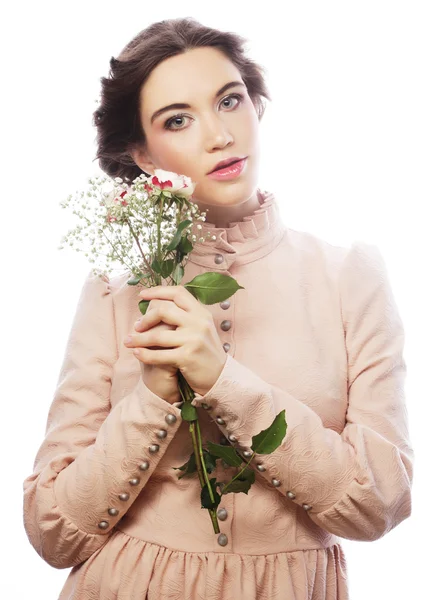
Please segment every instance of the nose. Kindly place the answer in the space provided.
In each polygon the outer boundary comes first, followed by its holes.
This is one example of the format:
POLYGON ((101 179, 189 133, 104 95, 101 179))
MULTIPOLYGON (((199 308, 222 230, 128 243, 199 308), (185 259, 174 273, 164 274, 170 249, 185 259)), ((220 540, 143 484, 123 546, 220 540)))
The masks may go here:
POLYGON ((208 151, 213 151, 218 148, 223 148, 229 145, 233 144, 233 137, 222 119, 218 116, 213 116, 205 126, 206 147, 208 151))

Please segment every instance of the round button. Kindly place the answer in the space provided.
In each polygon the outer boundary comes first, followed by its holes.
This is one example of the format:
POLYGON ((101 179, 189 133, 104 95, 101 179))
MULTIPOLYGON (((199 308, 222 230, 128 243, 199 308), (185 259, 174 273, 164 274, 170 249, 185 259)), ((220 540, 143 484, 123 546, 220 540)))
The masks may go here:
POLYGON ((159 451, 159 445, 155 444, 149 446, 149 452, 151 453, 155 453, 159 451))
POLYGON ((217 512, 217 516, 219 520, 223 521, 227 519, 228 515, 227 510, 224 508, 220 508, 217 512))
POLYGON ((160 429, 160 430, 156 432, 157 437, 161 439, 163 439, 167 437, 167 431, 163 429, 160 429))
POLYGON ((273 478, 272 481, 273 486, 278 487, 281 485, 281 481, 279 479, 273 478))
POLYGON ((252 455, 254 453, 250 450, 247 450, 243 451, 243 456, 246 458, 250 458, 252 455))
POLYGON ((221 254, 216 254, 214 259, 216 264, 220 264, 223 263, 224 259, 223 255, 221 254))
POLYGON ((226 351, 224 352, 228 352, 230 348, 230 344, 226 342, 226 343, 223 344, 223 349, 226 351))
POLYGON ((234 443, 237 442, 237 439, 235 435, 234 434, 230 434, 228 439, 232 442, 234 443))
POLYGON ((293 500, 297 497, 296 496, 292 491, 288 491, 287 490, 286 495, 289 499, 293 500))
POLYGON ((305 511, 307 511, 311 509, 312 507, 312 506, 307 504, 303 504, 302 506, 305 511))
POLYGON ((202 408, 205 410, 210 410, 211 408, 208 404, 204 403, 201 403, 202 408))
POLYGON ((119 499, 123 501, 127 501, 129 498, 129 494, 127 493, 123 493, 119 494, 119 499))
POLYGON ((221 322, 220 326, 223 331, 227 331, 230 330, 231 326, 231 321, 229 320, 225 320, 221 322))
POLYGON ((228 542, 227 534, 221 533, 220 534, 218 537, 218 544, 221 546, 226 546, 228 542))
POLYGON ((111 516, 115 516, 118 515, 119 511, 115 508, 110 508, 109 507, 108 512, 111 516))
POLYGON ((177 418, 174 414, 167 414, 165 418, 165 421, 169 424, 174 424, 176 422, 177 418))
POLYGON ((259 463, 261 464, 257 464, 257 467, 258 471, 263 472, 267 471, 266 470, 266 468, 263 464, 259 463))
POLYGON ((136 477, 137 478, 133 478, 129 480, 130 485, 135 486, 139 484, 140 483, 140 479, 136 477))
POLYGON ((225 300, 225 301, 220 302, 220 307, 225 310, 227 310, 230 306, 230 302, 229 300, 225 300))
POLYGON ((219 416, 216 418, 216 422, 221 425, 225 425, 225 423, 223 419, 219 416))
POLYGON ((141 461, 143 462, 139 464, 139 469, 142 471, 146 471, 149 467, 149 462, 147 461, 141 461))
POLYGON ((98 523, 98 527, 101 529, 107 529, 109 527, 109 523, 106 521, 100 521, 102 522, 98 523))

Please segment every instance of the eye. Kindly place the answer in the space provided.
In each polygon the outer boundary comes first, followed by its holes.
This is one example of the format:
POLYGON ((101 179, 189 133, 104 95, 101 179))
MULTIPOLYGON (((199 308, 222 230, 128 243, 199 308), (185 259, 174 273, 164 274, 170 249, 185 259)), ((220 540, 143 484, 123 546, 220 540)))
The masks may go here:
MULTIPOLYGON (((164 124, 164 128, 170 131, 178 131, 185 128, 181 127, 173 128, 171 126, 176 120, 180 120, 190 118, 183 114, 179 114, 167 120, 164 124)), ((244 97, 240 94, 235 93, 231 95, 224 98, 221 103, 227 102, 228 101, 234 99, 238 100, 237 108, 242 101, 244 97)))

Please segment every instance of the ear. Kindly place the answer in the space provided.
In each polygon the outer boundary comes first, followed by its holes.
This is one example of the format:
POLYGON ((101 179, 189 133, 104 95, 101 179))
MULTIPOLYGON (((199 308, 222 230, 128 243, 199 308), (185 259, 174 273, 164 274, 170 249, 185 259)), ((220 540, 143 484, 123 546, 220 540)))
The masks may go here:
POLYGON ((152 162, 147 150, 139 147, 134 147, 129 149, 129 152, 133 160, 140 169, 152 176, 154 172, 154 170, 158 168, 156 164, 152 162))

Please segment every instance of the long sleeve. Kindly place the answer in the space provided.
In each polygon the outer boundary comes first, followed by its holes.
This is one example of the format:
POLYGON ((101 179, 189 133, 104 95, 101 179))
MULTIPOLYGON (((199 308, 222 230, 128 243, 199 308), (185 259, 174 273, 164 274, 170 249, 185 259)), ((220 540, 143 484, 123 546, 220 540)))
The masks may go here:
POLYGON ((108 541, 115 525, 127 511, 143 489, 181 424, 180 410, 154 394, 145 386, 142 376, 133 390, 111 409, 110 396, 114 365, 118 355, 115 327, 113 295, 106 279, 101 279, 91 271, 85 281, 73 321, 58 382, 48 416, 45 437, 36 455, 33 473, 24 480, 24 524, 27 535, 34 548, 45 561, 56 568, 68 568, 83 562, 108 541))
POLYGON ((316 524, 328 532, 347 539, 368 541, 380 538, 411 514, 411 491, 414 455, 409 441, 407 413, 404 394, 406 367, 403 356, 404 330, 390 284, 384 260, 377 247, 363 242, 354 242, 344 258, 338 276, 341 312, 344 329, 347 360, 347 383, 348 405, 345 426, 341 433, 325 427, 319 415, 288 392, 268 383, 229 355, 222 371, 214 386, 203 396, 196 394, 192 403, 208 409, 225 436, 233 435, 239 448, 243 450, 250 448, 253 436, 268 427, 281 410, 286 409, 287 432, 279 448, 269 455, 257 455, 252 463, 261 469, 255 472, 279 493, 299 504, 316 524))

